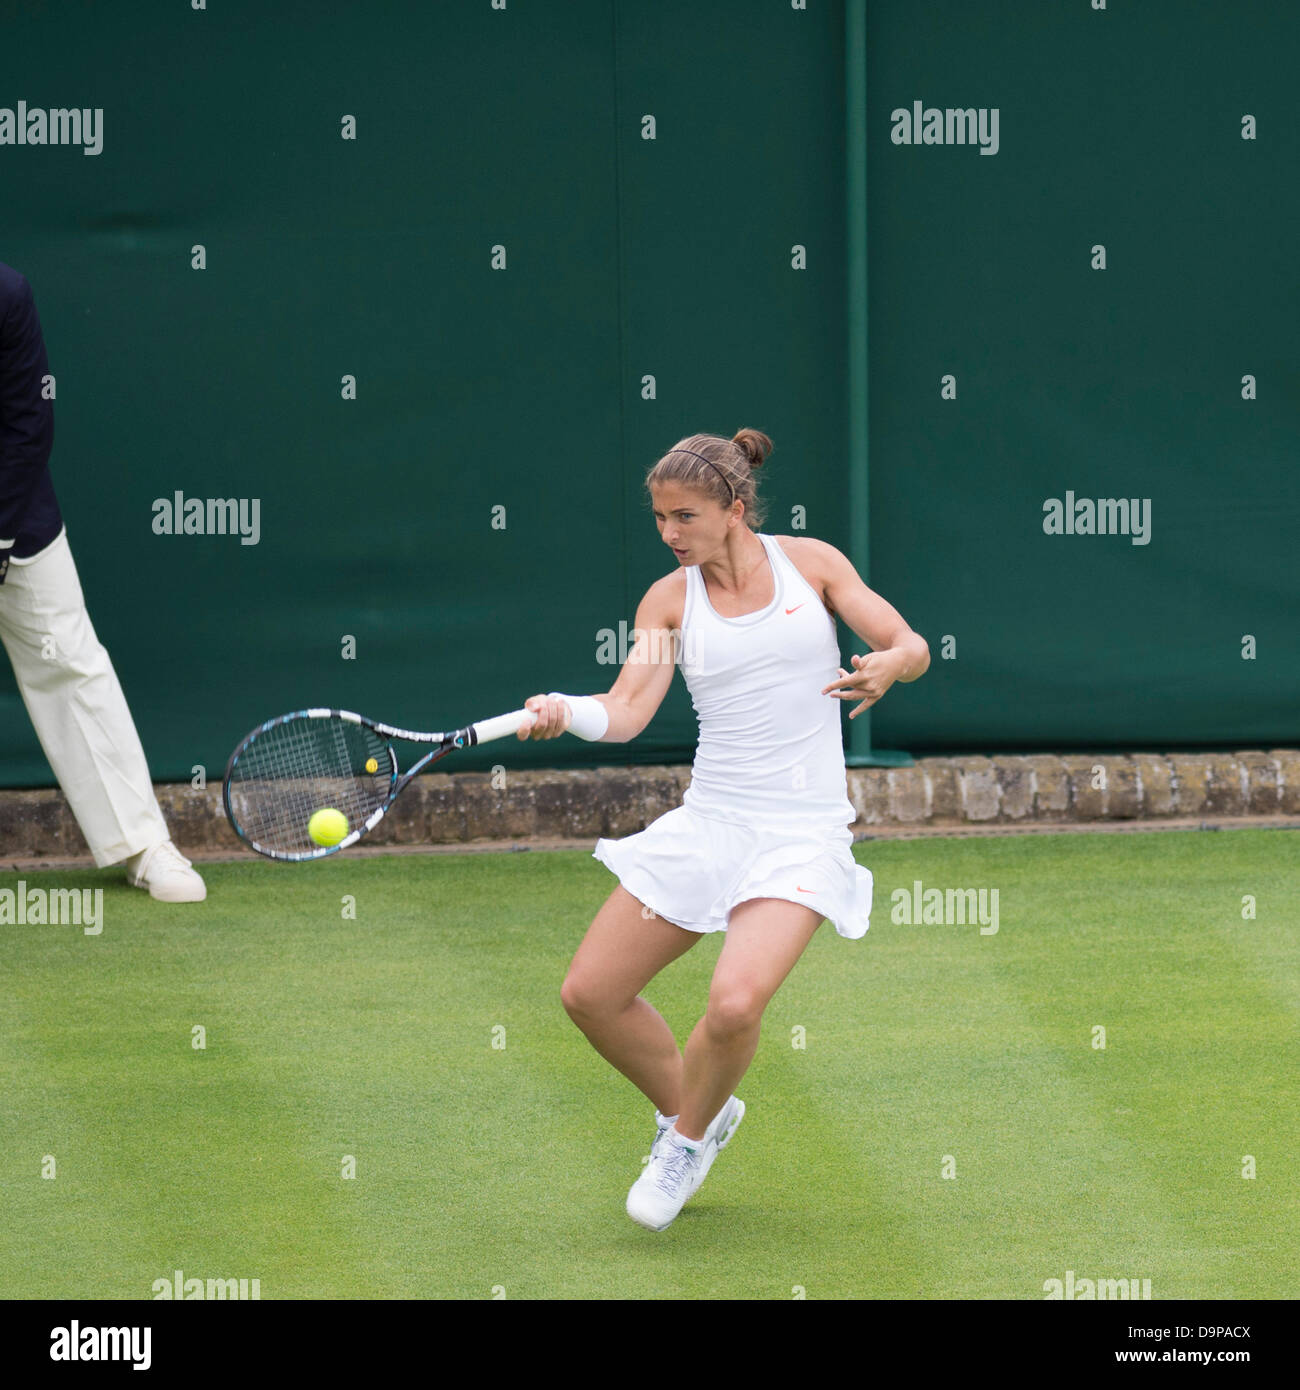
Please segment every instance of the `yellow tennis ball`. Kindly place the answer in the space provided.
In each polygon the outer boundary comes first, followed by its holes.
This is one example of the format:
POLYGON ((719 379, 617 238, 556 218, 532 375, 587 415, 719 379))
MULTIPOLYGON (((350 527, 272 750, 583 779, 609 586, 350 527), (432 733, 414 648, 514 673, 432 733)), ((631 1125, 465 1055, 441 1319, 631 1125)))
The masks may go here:
POLYGON ((315 812, 311 817, 308 824, 308 834, 316 844, 326 847, 337 845, 349 834, 349 826, 346 816, 335 808, 324 808, 315 812))
POLYGON ((367 759, 365 765, 365 769, 367 772, 372 774, 378 772, 378 763, 376 759, 372 757, 367 759))

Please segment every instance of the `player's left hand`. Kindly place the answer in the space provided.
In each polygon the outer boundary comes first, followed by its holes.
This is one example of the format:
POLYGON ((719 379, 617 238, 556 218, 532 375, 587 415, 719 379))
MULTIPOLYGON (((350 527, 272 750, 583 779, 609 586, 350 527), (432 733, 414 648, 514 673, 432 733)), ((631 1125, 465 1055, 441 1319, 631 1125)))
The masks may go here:
POLYGON ((854 668, 853 674, 839 668, 839 678, 823 689, 822 694, 832 694, 834 698, 846 701, 860 701, 850 713, 850 720, 878 701, 895 681, 902 669, 899 658, 892 651, 877 651, 864 656, 854 655, 850 657, 854 668))

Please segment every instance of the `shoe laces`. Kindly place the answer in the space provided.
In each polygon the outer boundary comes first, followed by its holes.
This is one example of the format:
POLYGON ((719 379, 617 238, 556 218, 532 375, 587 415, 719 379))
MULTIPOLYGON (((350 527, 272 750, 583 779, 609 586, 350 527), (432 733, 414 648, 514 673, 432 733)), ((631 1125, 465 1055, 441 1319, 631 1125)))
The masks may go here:
POLYGON ((675 1196, 681 1186, 698 1162, 698 1154, 690 1151, 667 1139, 656 1157, 658 1168, 655 1180, 657 1186, 669 1196, 675 1196))
POLYGON ((138 878, 145 879, 152 873, 189 869, 192 862, 183 857, 173 843, 169 840, 156 845, 145 857, 138 871, 138 878))

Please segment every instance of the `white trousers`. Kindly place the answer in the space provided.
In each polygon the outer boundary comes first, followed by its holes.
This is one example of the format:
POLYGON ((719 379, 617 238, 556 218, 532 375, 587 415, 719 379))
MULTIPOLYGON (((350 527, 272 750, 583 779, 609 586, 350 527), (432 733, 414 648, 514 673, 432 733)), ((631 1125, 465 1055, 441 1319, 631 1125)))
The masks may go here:
POLYGON ((46 756, 99 867, 115 863, 169 838, 136 729, 109 655, 97 638, 88 614, 66 534, 62 534, 29 562, 11 563, 0 591, 0 639, 9 655, 20 691, 46 756))

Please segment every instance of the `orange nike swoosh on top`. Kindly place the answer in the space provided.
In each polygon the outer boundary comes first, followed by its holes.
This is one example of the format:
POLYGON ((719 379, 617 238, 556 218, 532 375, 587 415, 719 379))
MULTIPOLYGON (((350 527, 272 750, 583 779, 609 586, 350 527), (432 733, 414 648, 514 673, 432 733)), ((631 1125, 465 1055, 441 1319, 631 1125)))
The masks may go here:
POLYGON ((811 890, 807 889, 797 886, 797 891, 809 893, 815 893, 820 890, 811 890))
POLYGON ((787 616, 795 612, 800 608, 805 605, 806 601, 798 605, 793 608, 784 609, 787 616))

